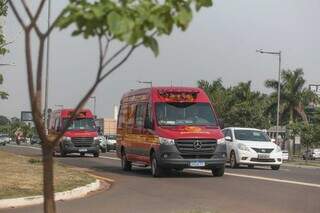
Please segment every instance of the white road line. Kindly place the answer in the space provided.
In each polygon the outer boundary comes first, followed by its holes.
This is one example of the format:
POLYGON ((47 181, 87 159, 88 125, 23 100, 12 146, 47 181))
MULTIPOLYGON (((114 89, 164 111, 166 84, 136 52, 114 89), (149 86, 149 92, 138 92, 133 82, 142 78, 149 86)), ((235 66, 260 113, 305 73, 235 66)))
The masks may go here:
MULTIPOLYGON (((284 183, 297 185, 308 186, 313 187, 320 188, 320 184, 316 184, 312 183, 295 181, 280 179, 263 177, 259 176, 246 175, 242 174, 230 173, 225 172, 224 175, 238 177, 246 178, 251 179, 261 180, 273 182, 284 183)), ((198 169, 187 169, 190 171, 202 172, 204 173, 211 174, 211 171, 198 169)), ((16 145, 11 145, 11 143, 9 146, 18 147, 22 147, 39 150, 41 149, 37 147, 24 146, 16 145)), ((99 156, 99 158, 114 160, 118 161, 120 160, 119 158, 104 156, 99 156)))
POLYGON ((37 150, 41 150, 41 148, 39 147, 26 146, 22 145, 16 145, 8 144, 9 147, 13 147, 24 148, 28 148, 37 150))
MULTIPOLYGON (((272 178, 263 177, 259 176, 246 175, 242 174, 228 173, 223 173, 226 175, 230 176, 246 178, 260 180, 268 181, 273 182, 285 183, 298 185, 314 187, 320 188, 320 184, 316 184, 312 183, 304 182, 295 181, 287 180, 272 178)), ((188 170, 200 172, 209 173, 211 174, 211 171, 206 170, 194 169, 190 169, 188 170)))
POLYGON ((99 158, 101 158, 113 160, 118 160, 118 161, 121 159, 113 157, 101 156, 100 154, 99 158))

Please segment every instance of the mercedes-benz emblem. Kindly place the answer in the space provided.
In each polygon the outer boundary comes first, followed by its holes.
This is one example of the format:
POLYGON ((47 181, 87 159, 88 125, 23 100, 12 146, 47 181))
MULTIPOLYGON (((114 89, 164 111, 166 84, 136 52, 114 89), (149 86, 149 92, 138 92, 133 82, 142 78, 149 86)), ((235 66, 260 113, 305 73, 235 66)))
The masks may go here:
POLYGON ((201 149, 202 145, 201 141, 197 140, 196 141, 195 140, 193 144, 194 148, 194 149, 198 150, 201 149))

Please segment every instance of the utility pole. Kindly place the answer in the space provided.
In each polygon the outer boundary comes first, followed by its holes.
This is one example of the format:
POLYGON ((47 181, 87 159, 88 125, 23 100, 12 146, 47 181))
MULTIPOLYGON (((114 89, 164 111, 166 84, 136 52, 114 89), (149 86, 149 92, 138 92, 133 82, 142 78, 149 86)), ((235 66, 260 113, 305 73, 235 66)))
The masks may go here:
POLYGON ((261 49, 255 51, 262 54, 267 54, 278 55, 279 62, 278 77, 278 81, 277 98, 277 110, 276 133, 276 143, 279 144, 278 138, 279 134, 279 130, 280 116, 280 99, 281 81, 281 51, 275 52, 277 51, 265 51, 261 49))

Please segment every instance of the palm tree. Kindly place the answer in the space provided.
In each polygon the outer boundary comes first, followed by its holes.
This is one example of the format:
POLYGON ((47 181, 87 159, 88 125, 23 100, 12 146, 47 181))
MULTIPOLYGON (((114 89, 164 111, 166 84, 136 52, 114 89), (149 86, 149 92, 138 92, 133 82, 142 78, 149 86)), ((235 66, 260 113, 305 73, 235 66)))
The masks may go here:
MULTIPOLYGON (((281 90, 280 99, 281 97, 280 106, 280 110, 282 121, 286 118, 289 120, 289 123, 292 123, 298 119, 302 119, 306 123, 308 123, 308 118, 305 111, 305 107, 311 102, 318 102, 318 98, 316 94, 305 88, 304 87, 305 83, 305 79, 303 77, 304 73, 302 69, 297 69, 293 71, 289 70, 283 70, 281 74, 282 78, 281 84, 280 86, 281 90)), ((272 101, 269 108, 270 111, 274 110, 276 103, 277 90, 278 86, 278 81, 274 80, 267 80, 265 83, 265 87, 274 89, 274 91, 271 95, 272 101)))

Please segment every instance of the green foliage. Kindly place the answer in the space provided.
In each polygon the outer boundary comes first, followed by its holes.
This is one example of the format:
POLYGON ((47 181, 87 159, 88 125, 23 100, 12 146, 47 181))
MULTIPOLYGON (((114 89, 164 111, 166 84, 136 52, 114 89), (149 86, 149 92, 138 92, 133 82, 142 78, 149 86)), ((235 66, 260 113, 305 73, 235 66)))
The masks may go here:
POLYGON ((268 98, 263 94, 251 90, 251 82, 241 82, 237 85, 233 87, 225 88, 222 83, 222 79, 218 79, 210 84, 209 82, 204 80, 198 81, 198 87, 203 88, 210 98, 213 103, 218 114, 224 121, 226 126, 256 127, 257 128, 267 128, 270 124, 266 118, 265 111, 267 103, 268 98))
MULTIPOLYGON (((319 97, 315 93, 304 87, 305 85, 305 80, 303 77, 304 74, 302 69, 297 69, 293 71, 289 70, 283 70, 281 74, 282 80, 280 85, 281 91, 281 105, 280 110, 282 124, 290 123, 300 121, 308 122, 308 118, 305 111, 305 107, 311 103, 319 103, 319 97)), ((269 108, 269 112, 276 112, 277 102, 277 95, 278 81, 274 80, 267 80, 265 83, 265 87, 274 89, 274 91, 271 95, 271 102, 269 108)), ((275 113, 272 114, 275 116, 275 113)))
MULTIPOLYGON (((0 56, 1 56, 5 55, 8 51, 6 47, 6 42, 5 37, 3 33, 2 26, 0 26, 0 56)), ((7 2, 6 0, 0 0, 0 18, 7 15, 7 8, 8 10, 7 2)), ((8 97, 8 93, 4 92, 5 91, 0 91, 0 99, 7 99, 8 97)), ((3 77, 1 73, 0 76, 0 86, 3 82, 3 77)))
POLYGON ((0 126, 7 125, 11 124, 10 123, 10 120, 6 117, 2 115, 0 115, 0 126))
POLYGON ((298 135, 301 137, 301 141, 304 146, 308 147, 312 147, 312 146, 316 147, 320 145, 320 125, 318 124, 307 124, 300 122, 296 122, 288 125, 289 133, 291 138, 298 135))
POLYGON ((212 6, 212 0, 166 0, 162 1, 152 0, 124 0, 120 1, 104 0, 93 1, 81 0, 70 0, 70 4, 66 8, 62 17, 58 23, 59 29, 64 29, 74 23, 76 28, 71 35, 75 36, 81 35, 85 38, 96 37, 102 37, 106 36, 111 39, 114 39, 132 46, 142 44, 146 47, 151 49, 156 56, 159 54, 159 49, 158 42, 155 37, 163 35, 170 35, 174 27, 180 28, 183 31, 187 29, 192 19, 193 7, 197 11, 204 7, 208 7, 212 6))

